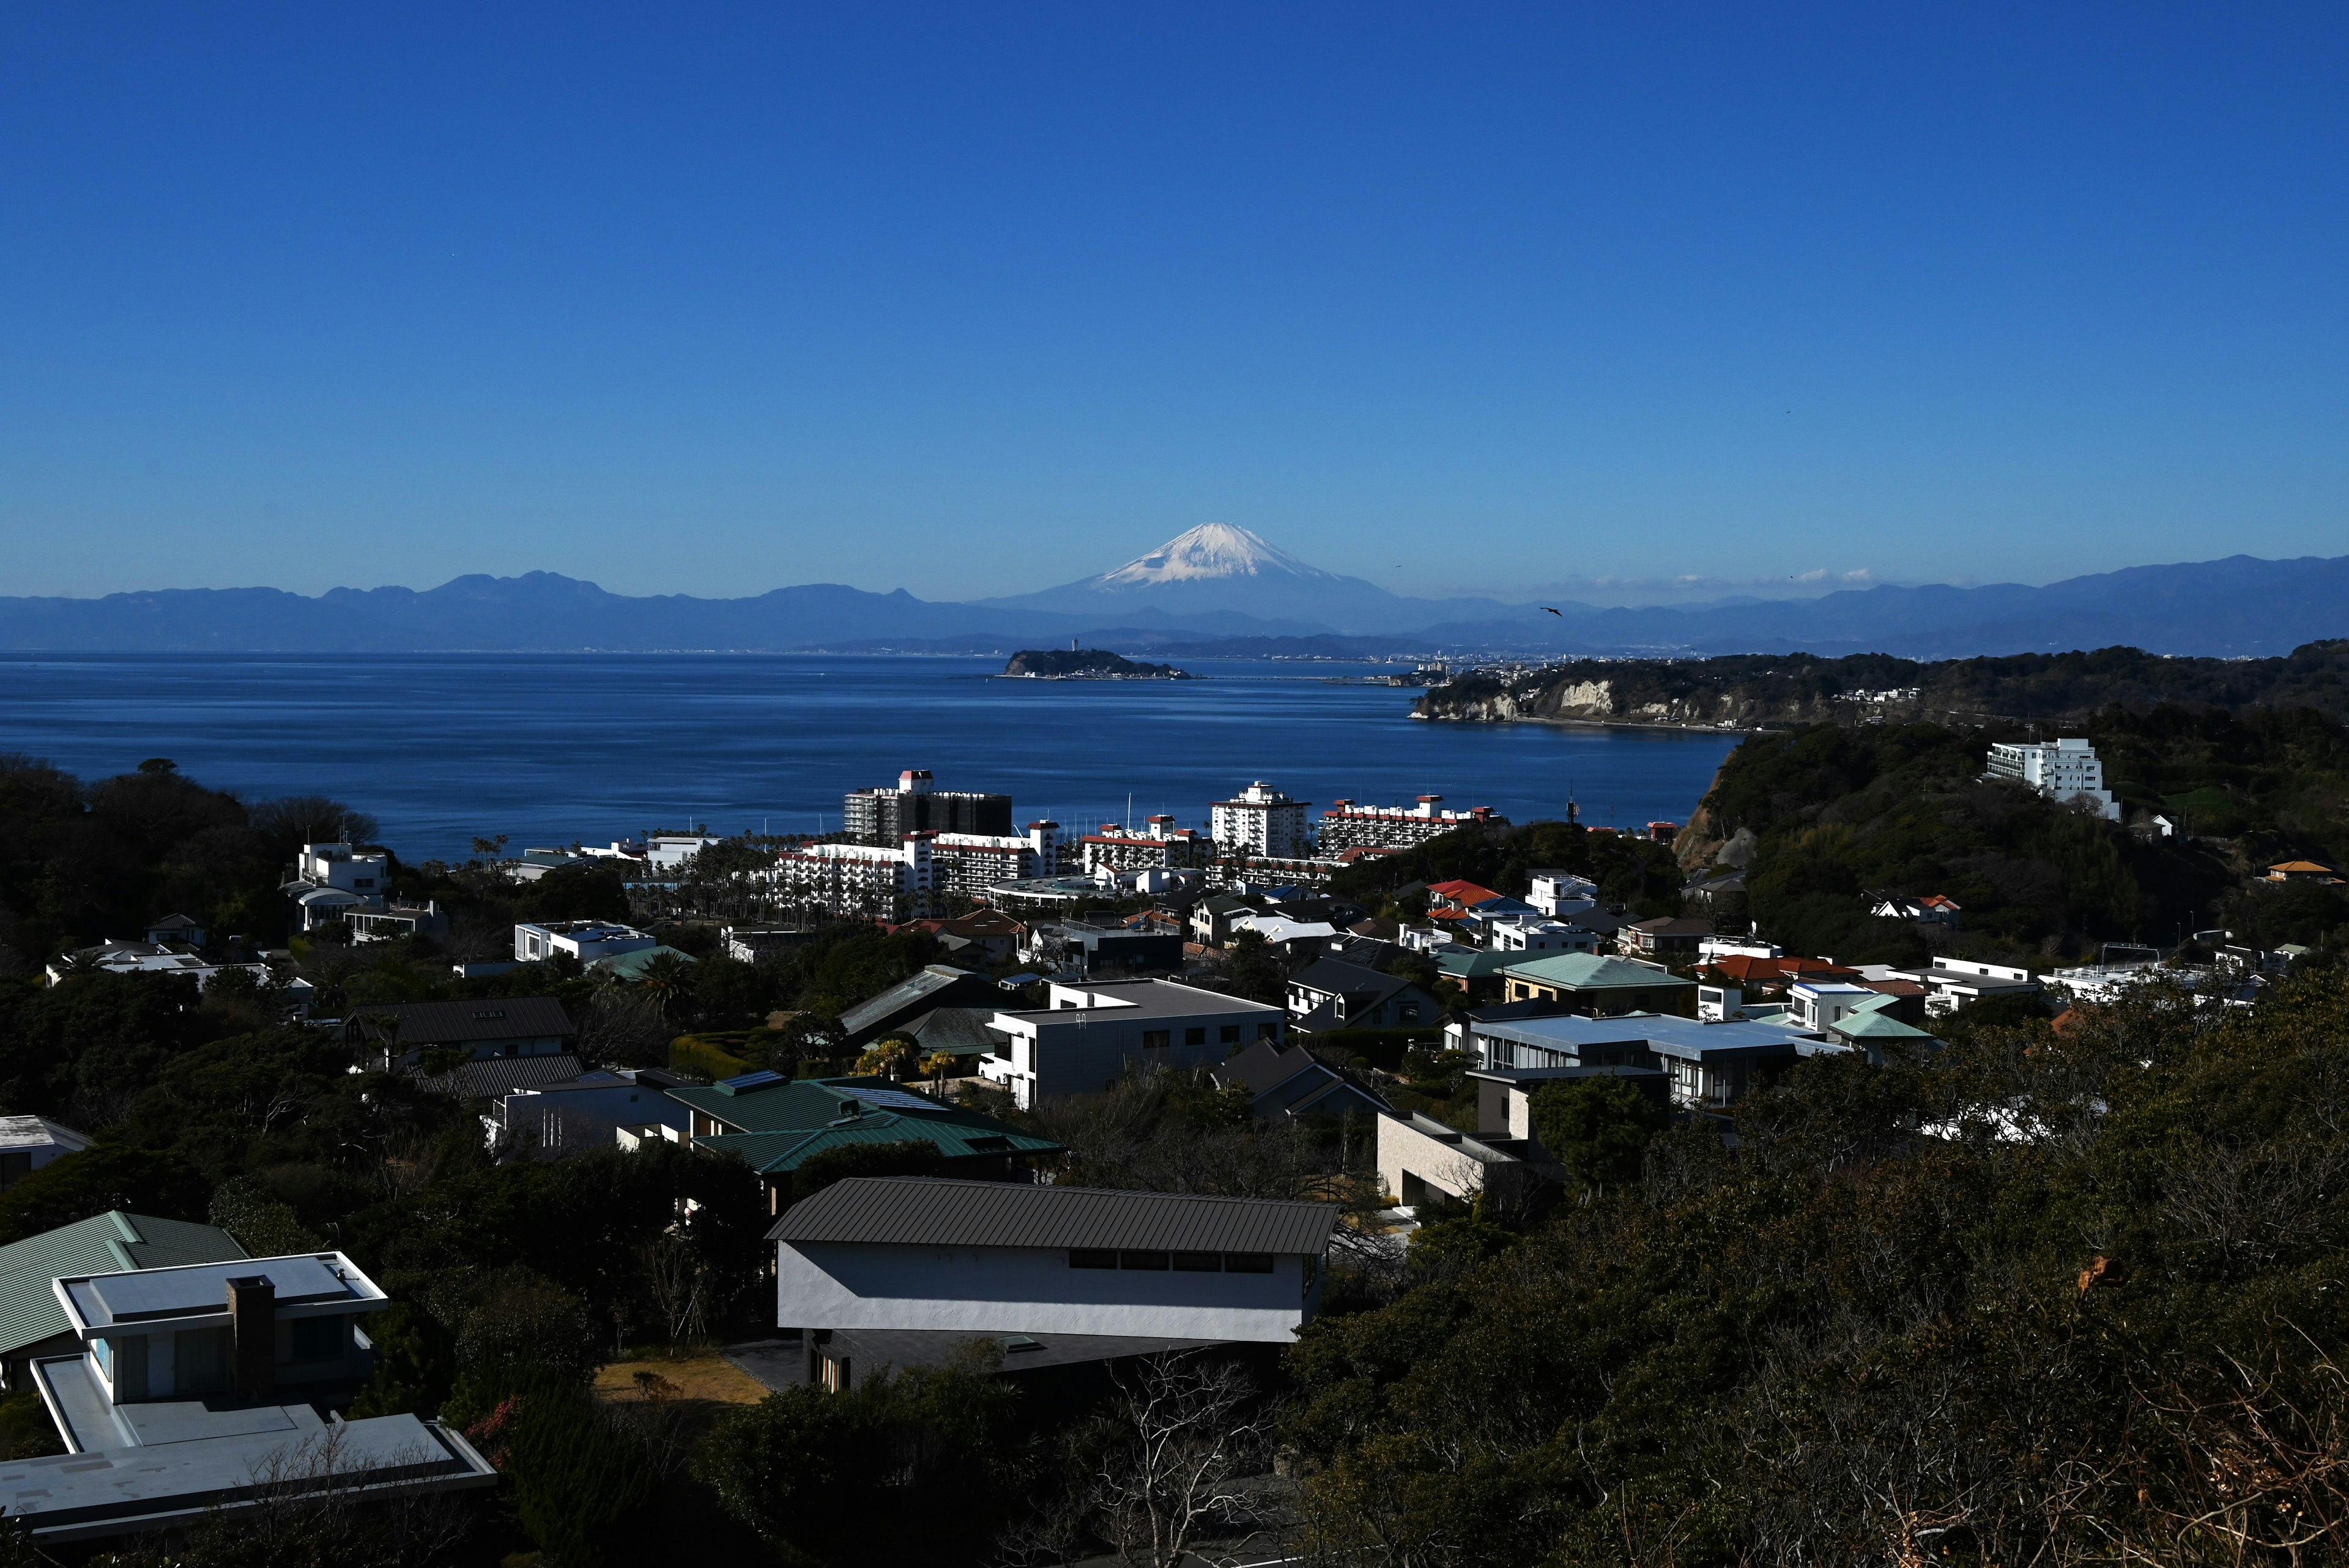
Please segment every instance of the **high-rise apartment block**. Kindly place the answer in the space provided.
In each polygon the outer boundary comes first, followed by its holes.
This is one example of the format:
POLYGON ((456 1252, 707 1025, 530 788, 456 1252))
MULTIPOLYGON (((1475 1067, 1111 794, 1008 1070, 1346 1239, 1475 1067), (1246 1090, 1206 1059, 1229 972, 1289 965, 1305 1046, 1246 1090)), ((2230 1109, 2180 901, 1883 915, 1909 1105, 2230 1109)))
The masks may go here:
POLYGON ((907 834, 919 831, 1006 837, 1012 836, 1012 801, 1009 794, 937 791, 928 770, 905 770, 895 787, 853 791, 843 798, 843 828, 846 836, 855 844, 895 849, 907 834))
POLYGON ((1283 857, 1303 857, 1312 854, 1313 839, 1308 826, 1309 803, 1295 800, 1259 780, 1233 799, 1212 803, 1211 833, 1219 853, 1226 857, 1240 853, 1283 857))
POLYGON ((2021 782, 2060 802, 2082 801, 2109 821, 2119 818, 2118 804, 2104 785, 2101 762, 2088 739, 2064 738, 2047 744, 1995 743, 1991 747, 1988 761, 1988 776, 2021 782))
POLYGON ((1347 848, 1413 848, 1444 834, 1465 826, 1488 825, 1506 826, 1509 820, 1483 806, 1463 811, 1443 809, 1441 795, 1420 795, 1413 806, 1375 806, 1342 799, 1334 801, 1317 825, 1316 840, 1324 856, 1347 848))

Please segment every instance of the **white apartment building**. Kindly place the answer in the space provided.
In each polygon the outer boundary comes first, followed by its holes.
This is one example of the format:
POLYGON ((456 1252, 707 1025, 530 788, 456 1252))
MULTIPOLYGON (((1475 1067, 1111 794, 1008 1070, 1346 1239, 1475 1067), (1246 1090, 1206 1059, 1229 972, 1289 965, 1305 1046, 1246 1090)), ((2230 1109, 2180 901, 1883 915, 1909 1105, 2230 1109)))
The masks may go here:
POLYGON ((1142 830, 1123 829, 1116 824, 1103 824, 1100 832, 1080 839, 1082 874, 1099 877, 1104 867, 1112 872, 1130 872, 1156 868, 1176 869, 1204 867, 1213 859, 1216 844, 1191 829, 1178 829, 1171 815, 1151 815, 1142 830))
POLYGON ((979 900, 989 887, 1005 882, 1057 876, 1061 870, 1060 825, 1049 819, 1029 823, 1025 836, 1004 836, 944 832, 935 834, 931 847, 933 892, 941 898, 950 896, 979 900))
MULTIPOLYGON (((658 833, 651 835, 647 841, 645 861, 651 870, 674 871, 703 849, 716 846, 721 841, 718 836, 697 833, 658 833)), ((622 846, 615 844, 614 852, 619 851, 622 846)), ((604 852, 590 852, 601 857, 604 852)), ((616 852, 612 857, 619 857, 616 852)))
POLYGON ((1488 824, 1506 826, 1508 820, 1482 806, 1464 811, 1444 810, 1439 794, 1419 796, 1412 806, 1377 806, 1340 799, 1333 802, 1318 824, 1316 840, 1323 855, 1355 847, 1409 849, 1463 826, 1488 824))
POLYGON ((1486 922, 1486 948, 1495 952, 1595 952, 1598 941, 1596 932, 1564 922, 1537 917, 1504 917, 1486 922))
POLYGON ((363 907, 382 908, 389 884, 387 856, 381 852, 360 852, 348 843, 304 844, 289 880, 280 888, 300 907, 300 929, 305 931, 343 917, 346 910, 363 907))
POLYGON ((926 916, 933 909, 936 834, 921 832, 907 835, 897 847, 823 842, 778 853, 772 875, 779 903, 804 910, 819 909, 835 916, 902 920, 926 916))
POLYGON ((2119 808, 2112 794, 2105 787, 2101 763, 2089 740, 2065 737, 2052 743, 2025 744, 2000 743, 1992 745, 1988 759, 1988 776, 2021 782, 2060 802, 2085 801, 2107 820, 2118 820, 2119 808))
POLYGON ((1530 890, 1526 901, 1543 915, 1560 920, 1597 907, 1598 887, 1592 880, 1559 869, 1536 869, 1529 872, 1530 890))
POLYGON ((1313 853, 1313 841, 1308 826, 1309 803, 1296 800, 1259 780, 1235 797, 1211 805, 1211 835, 1222 854, 1245 853, 1278 857, 1307 858, 1313 853))
POLYGON ((514 927, 514 958, 517 962, 544 961, 558 953, 568 953, 585 964, 656 947, 658 940, 647 933, 618 924, 597 920, 577 920, 562 922, 520 923, 514 927))

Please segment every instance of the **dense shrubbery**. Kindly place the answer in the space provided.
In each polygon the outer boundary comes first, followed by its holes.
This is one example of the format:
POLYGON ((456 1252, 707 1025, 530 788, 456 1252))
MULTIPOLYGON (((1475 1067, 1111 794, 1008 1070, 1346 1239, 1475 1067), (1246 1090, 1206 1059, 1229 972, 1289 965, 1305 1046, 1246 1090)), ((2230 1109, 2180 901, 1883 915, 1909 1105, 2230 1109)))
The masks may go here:
POLYGON ((1305 1389, 1286 1427, 1307 1463, 1323 1543, 1349 1562, 1479 1563, 2283 1562, 2295 1537, 2333 1553, 2348 1528, 2349 1283, 2349 1002, 2331 981, 2308 981, 2251 1012, 2218 1016, 2167 996, 2089 1014, 2071 1030, 1982 1028, 1931 1064, 1816 1059, 1739 1108, 1735 1150, 1697 1129, 1661 1134, 1648 1145, 1641 1180, 1554 1215, 1498 1255, 1415 1289, 1384 1310, 1317 1323, 1289 1359, 1305 1389))

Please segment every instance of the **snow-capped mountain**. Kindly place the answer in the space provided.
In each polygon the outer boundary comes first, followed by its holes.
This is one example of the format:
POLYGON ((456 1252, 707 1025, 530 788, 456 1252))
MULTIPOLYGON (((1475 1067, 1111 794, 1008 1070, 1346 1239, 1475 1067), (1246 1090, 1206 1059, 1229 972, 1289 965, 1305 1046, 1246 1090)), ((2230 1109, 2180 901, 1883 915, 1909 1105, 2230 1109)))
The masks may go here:
POLYGON ((1203 524, 1111 571, 1035 593, 980 602, 988 607, 1118 617, 1128 624, 1137 610, 1154 609, 1175 618, 1223 612, 1243 614, 1279 625, 1283 630, 1390 631, 1461 619, 1522 617, 1526 609, 1484 600, 1435 601, 1403 598, 1366 581, 1325 570, 1280 549, 1246 528, 1227 524, 1203 524))

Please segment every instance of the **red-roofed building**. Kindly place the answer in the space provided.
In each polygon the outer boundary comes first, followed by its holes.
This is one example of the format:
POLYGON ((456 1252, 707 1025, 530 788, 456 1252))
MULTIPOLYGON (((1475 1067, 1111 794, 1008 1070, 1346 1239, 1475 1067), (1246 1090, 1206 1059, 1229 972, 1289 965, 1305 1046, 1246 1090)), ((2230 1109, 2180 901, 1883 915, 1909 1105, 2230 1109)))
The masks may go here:
POLYGON ((1433 909, 1464 912, 1480 904, 1505 896, 1491 889, 1464 879, 1456 879, 1430 885, 1427 888, 1433 909))

